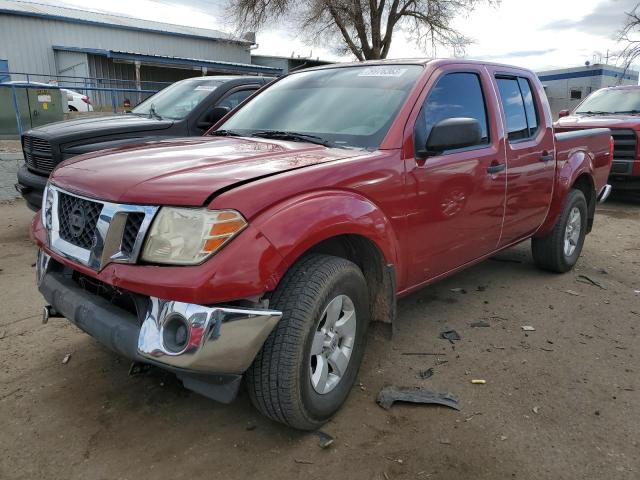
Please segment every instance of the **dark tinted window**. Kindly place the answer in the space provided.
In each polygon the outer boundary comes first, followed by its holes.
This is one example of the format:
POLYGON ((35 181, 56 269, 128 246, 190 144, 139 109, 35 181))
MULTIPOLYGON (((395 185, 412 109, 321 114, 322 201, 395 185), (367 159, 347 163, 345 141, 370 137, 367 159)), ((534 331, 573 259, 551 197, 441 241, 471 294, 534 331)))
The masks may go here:
POLYGON ((529 136, 533 136, 537 132, 539 121, 537 111, 529 81, 525 78, 519 77, 518 80, 524 101, 525 108, 529 131, 529 136))
POLYGON ((429 94, 422 108, 416 123, 414 134, 416 149, 422 149, 426 143, 432 128, 437 123, 448 118, 463 117, 474 118, 480 123, 482 138, 479 145, 485 145, 489 143, 489 136, 485 103, 482 89, 478 75, 473 73, 449 73, 440 78, 429 94))
POLYGON ((506 118, 506 125, 508 133, 509 140, 516 140, 526 138, 529 136, 528 128, 523 99, 517 79, 513 78, 498 78, 497 82, 500 93, 501 102, 506 118))
POLYGON ((235 92, 230 94, 221 100, 216 106, 221 107, 228 107, 232 110, 238 106, 238 105, 257 90, 253 89, 248 89, 235 92))

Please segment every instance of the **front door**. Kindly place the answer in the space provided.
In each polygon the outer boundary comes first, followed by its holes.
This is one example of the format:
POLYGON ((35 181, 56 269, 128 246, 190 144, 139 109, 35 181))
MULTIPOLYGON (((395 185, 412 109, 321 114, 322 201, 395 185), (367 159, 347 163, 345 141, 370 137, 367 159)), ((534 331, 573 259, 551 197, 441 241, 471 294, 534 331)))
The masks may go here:
POLYGON ((409 232, 413 266, 409 270, 408 285, 416 286, 495 250, 499 241, 503 219, 506 184, 504 142, 500 124, 495 121, 498 107, 491 90, 491 82, 480 69, 467 65, 461 70, 446 68, 434 73, 427 86, 428 92, 413 126, 414 151, 425 143, 434 124, 448 118, 464 117, 476 119, 481 127, 481 140, 475 145, 462 149, 446 151, 441 154, 424 159, 410 158, 407 162, 407 187, 415 191, 414 204, 409 216, 409 232))

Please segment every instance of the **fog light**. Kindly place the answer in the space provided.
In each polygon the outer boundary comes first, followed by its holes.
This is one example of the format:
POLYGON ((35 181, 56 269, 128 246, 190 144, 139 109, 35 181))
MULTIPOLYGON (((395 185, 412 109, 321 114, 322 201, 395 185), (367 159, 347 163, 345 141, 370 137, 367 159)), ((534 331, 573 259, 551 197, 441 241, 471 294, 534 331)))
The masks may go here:
POLYGON ((186 348, 189 337, 189 330, 186 319, 182 315, 174 314, 165 321, 163 328, 163 340, 164 346, 169 352, 176 353, 180 353, 186 348))

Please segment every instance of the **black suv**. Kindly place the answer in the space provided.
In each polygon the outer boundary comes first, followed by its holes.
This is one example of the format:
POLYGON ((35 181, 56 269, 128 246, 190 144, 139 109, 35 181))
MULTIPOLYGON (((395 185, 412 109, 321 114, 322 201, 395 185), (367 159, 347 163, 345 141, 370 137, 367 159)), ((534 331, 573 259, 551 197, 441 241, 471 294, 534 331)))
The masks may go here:
POLYGON ((145 141, 188 136, 200 136, 221 118, 254 92, 271 81, 272 77, 242 76, 213 76, 191 78, 174 83, 136 106, 130 113, 100 117, 92 117, 53 123, 27 131, 21 139, 25 162, 19 170, 16 188, 25 199, 30 209, 37 211, 41 207, 43 191, 50 173, 62 161, 77 155, 98 150, 140 143, 145 141))

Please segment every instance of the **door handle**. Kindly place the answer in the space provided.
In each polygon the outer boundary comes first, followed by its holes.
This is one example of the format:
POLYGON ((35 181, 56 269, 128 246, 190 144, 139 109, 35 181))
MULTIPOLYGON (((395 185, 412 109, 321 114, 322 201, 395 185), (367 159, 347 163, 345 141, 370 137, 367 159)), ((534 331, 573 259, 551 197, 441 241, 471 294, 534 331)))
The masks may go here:
POLYGON ((545 163, 554 160, 554 156, 553 153, 549 153, 548 151, 544 151, 540 158, 540 161, 545 162, 545 163))
POLYGON ((505 162, 500 164, 493 164, 488 167, 487 168, 487 172, 490 174, 495 174, 505 170, 506 166, 505 162))

